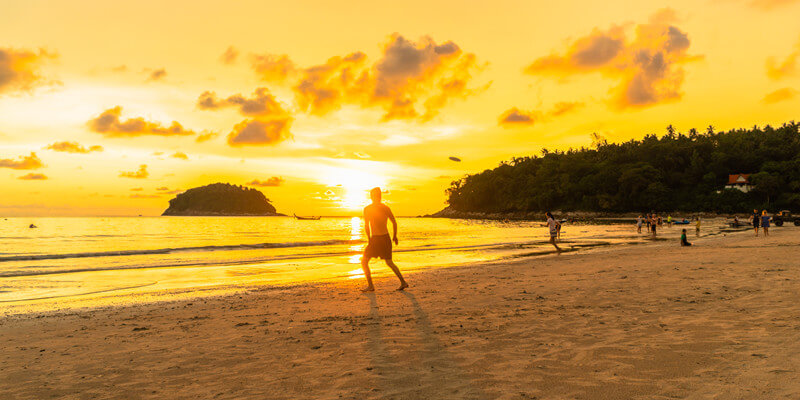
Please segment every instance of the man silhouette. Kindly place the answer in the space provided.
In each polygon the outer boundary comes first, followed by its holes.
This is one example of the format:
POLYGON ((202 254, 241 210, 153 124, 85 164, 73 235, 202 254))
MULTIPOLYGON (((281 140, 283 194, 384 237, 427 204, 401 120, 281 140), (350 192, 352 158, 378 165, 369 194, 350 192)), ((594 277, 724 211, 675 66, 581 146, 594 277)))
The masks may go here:
POLYGON ((409 286, 403 277, 397 266, 392 262, 392 239, 396 245, 398 244, 397 231, 397 222, 390 208, 381 202, 381 189, 377 187, 370 190, 371 204, 364 208, 363 214, 365 223, 365 229, 368 240, 368 244, 364 250, 361 262, 368 286, 361 291, 368 292, 374 291, 374 288, 369 267, 369 262, 371 258, 382 258, 398 277, 401 284, 397 290, 403 290, 409 286), (393 238, 390 240, 387 224, 387 220, 391 220, 393 227, 393 238))

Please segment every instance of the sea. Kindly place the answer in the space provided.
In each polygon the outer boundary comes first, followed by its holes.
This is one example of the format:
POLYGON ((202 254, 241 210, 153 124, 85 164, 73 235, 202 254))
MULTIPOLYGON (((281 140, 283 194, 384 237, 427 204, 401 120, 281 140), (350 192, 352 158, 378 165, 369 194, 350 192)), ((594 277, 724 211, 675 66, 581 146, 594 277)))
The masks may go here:
MULTIPOLYGON (((364 280, 359 260, 366 242, 362 219, 358 217, 333 217, 312 221, 281 217, 141 217, 41 218, 0 218, 0 316, 223 294, 255 288, 269 288, 339 280, 364 280)), ((535 264, 537 257, 552 255, 554 248, 548 242, 548 229, 536 221, 463 220, 432 218, 398 218, 400 244, 394 248, 394 260, 401 270, 407 272, 429 269, 458 267, 466 264, 528 258, 535 264)), ((559 245, 571 252, 660 241, 674 241, 677 248, 681 227, 688 228, 690 240, 695 237, 694 225, 662 227, 656 240, 645 232, 638 234, 633 220, 613 223, 564 223, 559 245)), ((722 219, 703 220, 701 235, 715 235, 726 231, 726 223, 722 219)), ((392 274, 381 260, 372 260, 372 271, 377 277, 392 274)))

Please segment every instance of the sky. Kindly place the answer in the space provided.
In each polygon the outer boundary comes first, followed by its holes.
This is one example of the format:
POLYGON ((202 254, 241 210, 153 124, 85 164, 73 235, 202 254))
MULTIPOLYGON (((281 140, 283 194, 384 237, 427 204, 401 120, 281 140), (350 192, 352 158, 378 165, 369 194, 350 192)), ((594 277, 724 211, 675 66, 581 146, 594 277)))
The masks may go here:
POLYGON ((799 118, 800 91, 800 0, 596 1, 317 1, 16 1, 0 1, 0 216, 83 216, 160 215, 176 193, 218 181, 258 188, 283 213, 305 215, 357 215, 368 201, 366 190, 378 186, 397 215, 410 216, 431 213, 446 207, 446 190, 452 181, 516 157, 541 154, 541 150, 590 146, 593 132, 614 143, 663 132, 670 123, 680 132, 712 126, 717 130, 780 124, 799 118))

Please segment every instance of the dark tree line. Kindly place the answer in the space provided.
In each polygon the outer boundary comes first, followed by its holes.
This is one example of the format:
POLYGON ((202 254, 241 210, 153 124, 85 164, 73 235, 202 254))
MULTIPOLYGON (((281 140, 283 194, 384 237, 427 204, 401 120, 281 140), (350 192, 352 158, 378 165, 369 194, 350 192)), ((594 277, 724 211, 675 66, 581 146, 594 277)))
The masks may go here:
POLYGON ((255 189, 224 183, 215 183, 209 185, 190 189, 178 195, 173 199, 169 201, 170 206, 163 215, 201 215, 205 214, 216 215, 265 215, 274 214, 276 210, 262 192, 255 189))
POLYGON ((447 191, 450 208, 459 211, 488 212, 523 212, 553 210, 574 211, 644 212, 652 210, 667 211, 743 212, 757 208, 800 210, 800 124, 790 122, 778 128, 769 127, 715 132, 711 125, 703 134, 694 129, 686 133, 677 133, 670 124, 664 136, 647 135, 643 139, 611 144, 596 135, 593 147, 551 152, 544 148, 541 156, 515 158, 494 168, 453 182, 447 191), (752 174, 749 179, 756 187, 749 193, 724 188, 730 174, 752 174))

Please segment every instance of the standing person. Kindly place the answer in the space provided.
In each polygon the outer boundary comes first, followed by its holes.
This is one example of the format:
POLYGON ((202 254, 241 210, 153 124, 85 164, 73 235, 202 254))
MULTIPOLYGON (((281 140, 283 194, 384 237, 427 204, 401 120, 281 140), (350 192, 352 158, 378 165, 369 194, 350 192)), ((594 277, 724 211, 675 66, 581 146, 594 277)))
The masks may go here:
POLYGON ((561 221, 556 220, 557 226, 556 225, 557 234, 557 239, 560 243, 560 237, 561 233, 562 225, 561 221))
POLYGON ((555 247, 558 252, 560 252, 563 250, 556 244, 556 240, 558 233, 557 225, 558 223, 553 216, 551 212, 547 211, 545 215, 546 215, 547 221, 543 226, 547 226, 549 229, 550 238, 549 243, 555 247))
POLYGON ((657 218, 655 214, 653 214, 651 220, 651 228, 653 237, 656 237, 657 233, 657 228, 658 222, 657 218))
POLYGON ((647 231, 650 232, 651 232, 651 216, 650 214, 646 214, 645 219, 647 227, 647 231))
POLYGON ((754 227, 755 235, 757 238, 761 219, 759 213, 757 209, 754 209, 750 219, 751 219, 753 227, 754 227))
POLYGON ((641 215, 639 215, 636 220, 637 229, 637 233, 641 233, 642 229, 643 219, 641 215))
POLYGON ((763 230, 764 234, 765 237, 769 235, 768 233, 768 229, 770 225, 770 218, 767 213, 767 210, 763 210, 761 218, 761 226, 763 230))
POLYGON ((686 229, 682 229, 682 232, 680 240, 681 242, 681 246, 692 246, 692 244, 687 240, 686 229))
POLYGON ((374 288, 369 267, 369 262, 371 258, 382 258, 400 280, 400 286, 397 290, 401 291, 410 286, 403 277, 399 269, 392 261, 392 241, 398 246, 397 230, 398 229, 396 220, 390 208, 381 202, 381 189, 377 187, 370 190, 371 204, 364 208, 363 215, 365 223, 365 229, 368 240, 368 244, 364 250, 361 262, 362 266, 368 286, 361 291, 368 292, 374 291, 374 288), (391 220, 393 227, 393 238, 390 239, 387 226, 387 220, 391 220))
POLYGON ((696 219, 696 236, 698 236, 700 235, 701 223, 701 218, 698 216, 696 219))
POLYGON ((672 219, 671 215, 668 215, 667 220, 668 227, 672 227, 673 222, 672 219))

